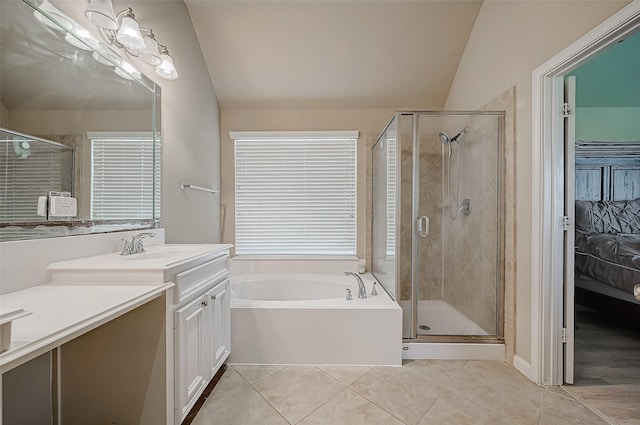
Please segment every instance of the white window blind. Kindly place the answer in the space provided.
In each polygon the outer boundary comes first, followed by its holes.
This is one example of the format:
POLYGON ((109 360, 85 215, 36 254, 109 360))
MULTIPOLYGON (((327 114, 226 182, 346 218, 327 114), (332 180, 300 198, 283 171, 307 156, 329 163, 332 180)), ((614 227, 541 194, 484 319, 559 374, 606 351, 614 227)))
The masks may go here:
POLYGON ((134 133, 127 135, 103 133, 87 133, 91 143, 91 216, 94 220, 150 219, 159 217, 160 205, 160 167, 161 161, 160 144, 157 139, 154 147, 154 138, 148 133, 134 133))
POLYGON ((260 133, 230 133, 235 142, 235 242, 237 254, 290 255, 356 255, 356 148, 357 132, 331 133, 282 134, 260 133))
POLYGON ((386 228, 387 232, 386 237, 386 250, 387 256, 395 256, 395 249, 396 201, 396 139, 387 139, 387 206, 387 215, 386 228))
POLYGON ((71 157, 73 150, 69 148, 50 146, 46 143, 28 139, 30 145, 28 157, 22 158, 15 153, 13 140, 2 140, 0 147, 0 222, 8 223, 36 221, 42 221, 43 217, 37 215, 38 196, 46 196, 49 191, 70 191, 71 171, 71 157), (62 168, 65 158, 68 162, 67 167, 62 168), (63 172, 67 173, 63 180, 63 172))

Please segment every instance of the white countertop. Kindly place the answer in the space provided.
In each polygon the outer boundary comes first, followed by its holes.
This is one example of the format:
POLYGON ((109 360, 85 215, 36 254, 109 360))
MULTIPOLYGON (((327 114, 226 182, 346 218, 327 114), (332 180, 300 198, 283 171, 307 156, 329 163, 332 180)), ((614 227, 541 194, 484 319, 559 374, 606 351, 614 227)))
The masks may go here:
POLYGON ((0 373, 7 371, 110 321, 156 298, 175 284, 172 283, 154 284, 113 284, 103 283, 75 284, 51 283, 11 293, 0 296, 0 312, 7 312, 21 308, 32 314, 14 321, 10 349, 0 354, 0 373))
POLYGON ((148 270, 163 270, 214 253, 230 249, 234 245, 228 244, 162 244, 148 246, 145 253, 123 256, 118 253, 114 253, 82 258, 50 264, 47 269, 54 272, 60 270, 135 270, 139 271, 148 270))

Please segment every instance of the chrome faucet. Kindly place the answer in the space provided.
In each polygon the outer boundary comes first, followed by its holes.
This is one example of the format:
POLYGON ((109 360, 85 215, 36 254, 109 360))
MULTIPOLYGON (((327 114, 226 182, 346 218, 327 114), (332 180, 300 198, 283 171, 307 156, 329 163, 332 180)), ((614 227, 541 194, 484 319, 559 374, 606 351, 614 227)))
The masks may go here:
POLYGON ((149 232, 142 232, 132 236, 131 241, 124 240, 124 244, 121 253, 124 256, 136 254, 145 252, 145 251, 142 239, 146 237, 155 237, 155 233, 149 232))
POLYGON ((367 298, 365 286, 363 281, 361 277, 357 274, 353 272, 343 272, 348 276, 354 276, 358 284, 358 294, 357 298, 359 299, 363 299, 367 298))

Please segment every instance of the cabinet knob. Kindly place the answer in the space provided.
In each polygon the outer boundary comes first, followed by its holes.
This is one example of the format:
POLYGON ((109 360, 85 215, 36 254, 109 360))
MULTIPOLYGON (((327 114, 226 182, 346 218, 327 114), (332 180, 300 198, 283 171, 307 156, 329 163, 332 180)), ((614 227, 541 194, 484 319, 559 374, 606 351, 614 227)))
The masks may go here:
POLYGON ((208 302, 205 300, 206 301, 202 301, 202 305, 203 307, 207 307, 208 306, 208 302))
POLYGON ((216 295, 214 294, 212 294, 211 297, 212 300, 215 300, 216 299, 216 295))

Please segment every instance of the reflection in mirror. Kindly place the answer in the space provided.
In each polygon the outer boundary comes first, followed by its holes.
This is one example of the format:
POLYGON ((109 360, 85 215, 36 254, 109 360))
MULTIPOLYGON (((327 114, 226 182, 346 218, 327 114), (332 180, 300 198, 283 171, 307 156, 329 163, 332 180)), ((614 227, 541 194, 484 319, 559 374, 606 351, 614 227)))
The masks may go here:
POLYGON ((160 163, 159 113, 160 87, 134 68, 115 67, 125 61, 114 51, 82 27, 91 28, 89 22, 77 22, 61 9, 71 3, 36 0, 0 1, 0 76, 0 130, 3 135, 0 142, 0 194, 0 241, 26 239, 155 227, 159 227, 160 163), (71 192, 78 202, 78 215, 65 221, 52 221, 36 215, 38 197, 46 195, 50 191, 71 192), (58 177, 23 191, 19 183, 38 179, 45 174, 58 177), (24 173, 10 182, 7 175, 14 172, 24 173), (100 168, 92 166, 97 157, 102 161, 100 168), (45 167, 42 157, 47 155, 49 160, 45 167))

